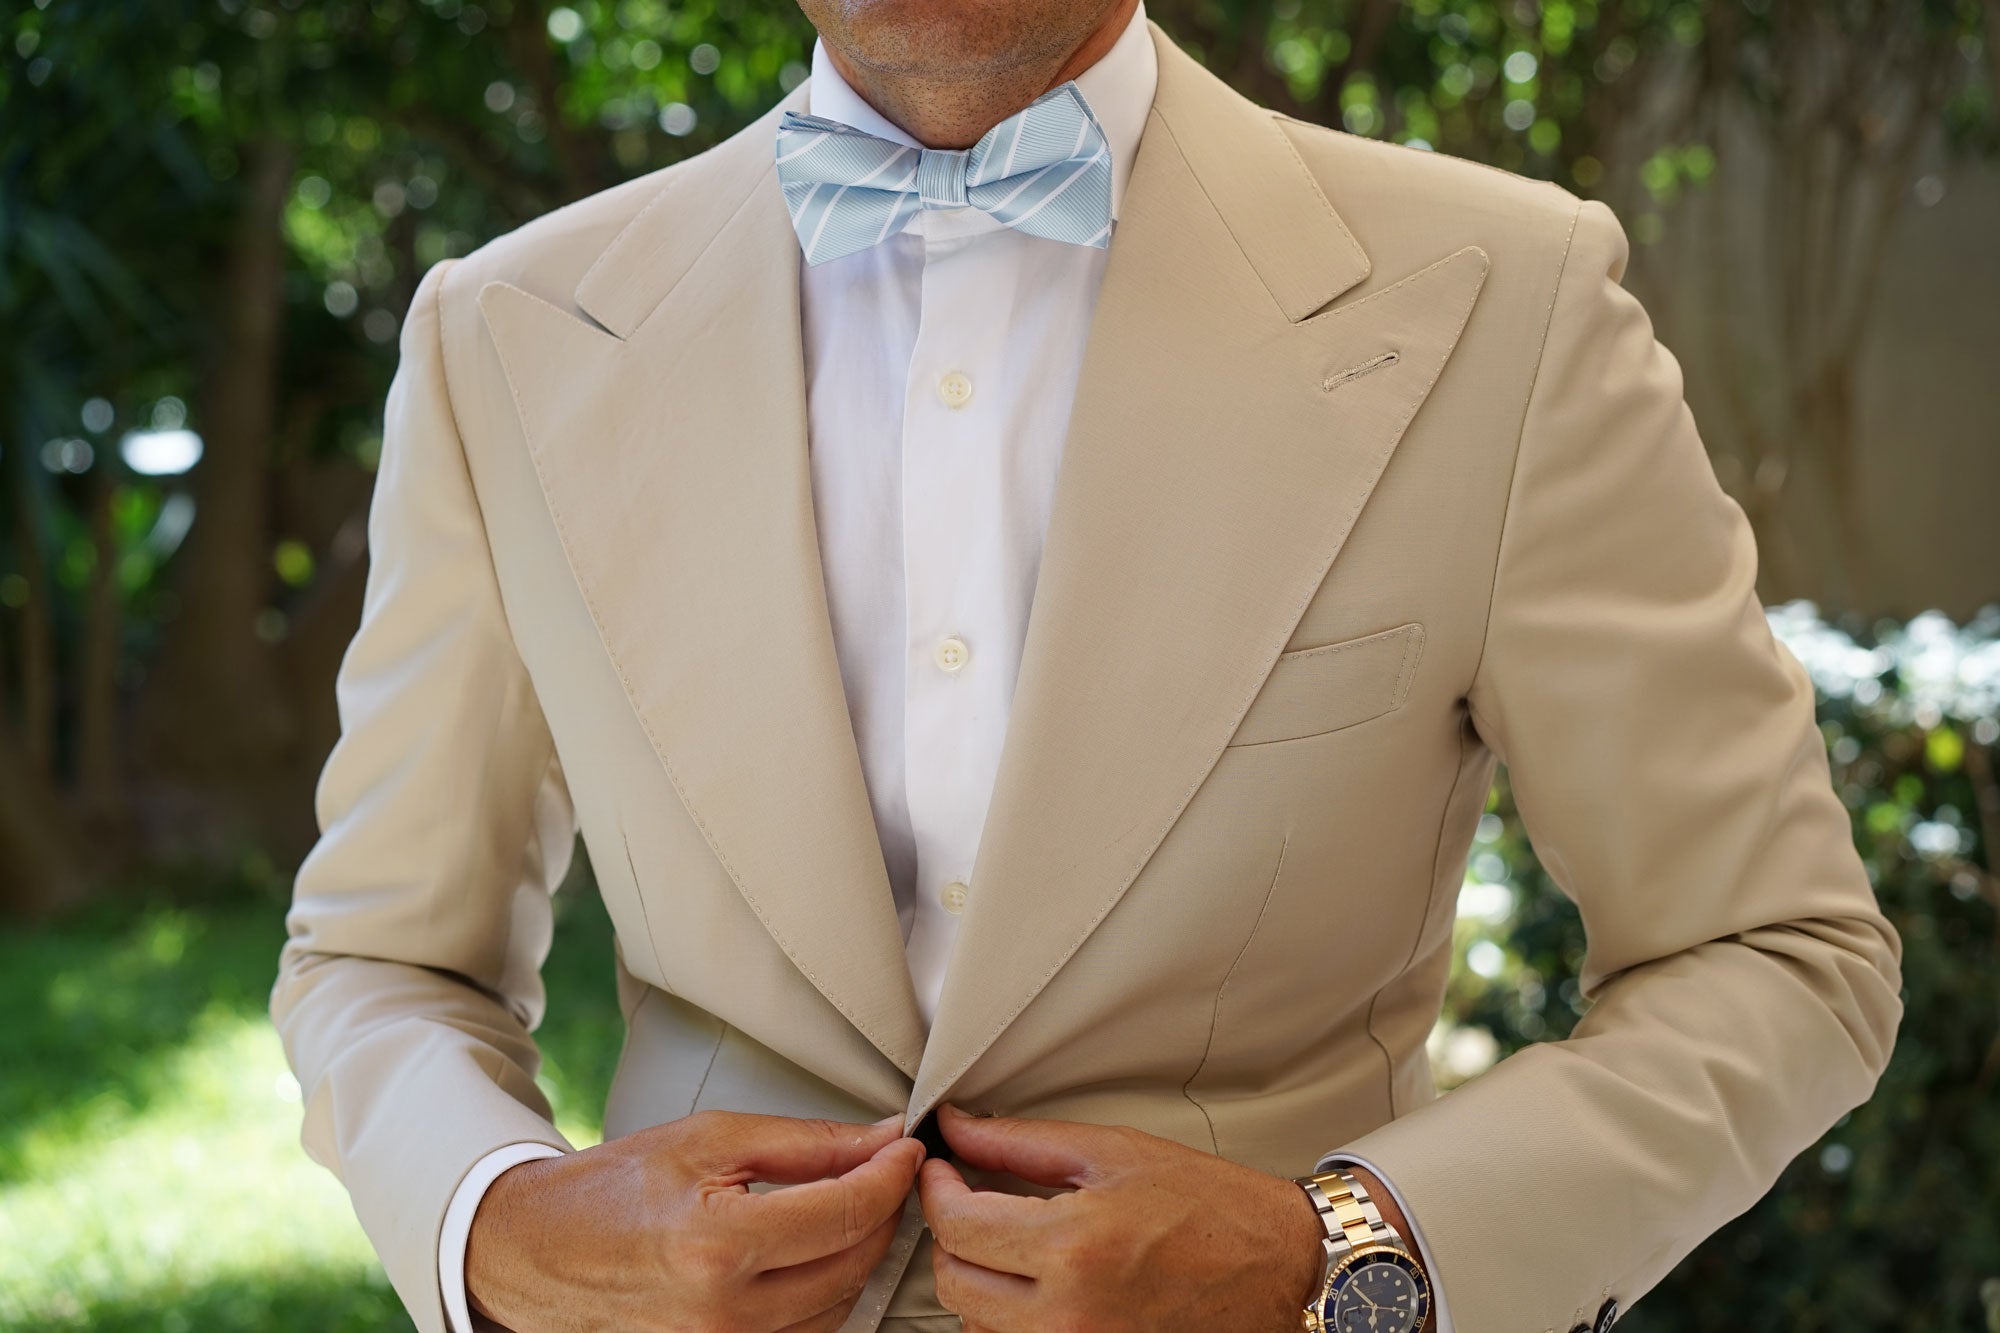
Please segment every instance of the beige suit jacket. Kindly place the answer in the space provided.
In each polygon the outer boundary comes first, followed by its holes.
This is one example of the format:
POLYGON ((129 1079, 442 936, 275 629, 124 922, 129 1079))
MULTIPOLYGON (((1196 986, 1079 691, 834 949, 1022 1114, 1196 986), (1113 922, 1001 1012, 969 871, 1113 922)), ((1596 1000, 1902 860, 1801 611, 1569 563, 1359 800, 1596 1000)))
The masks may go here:
MULTIPOLYGON (((563 1142, 533 1081, 552 885, 579 827, 616 930, 627 1037, 606 1115, 610 1136, 712 1107, 869 1119, 954 1101, 1002 1113, 1124 1123, 1287 1176, 1346 1146, 1393 1178, 1424 1228, 1460 1333, 1568 1330, 1611 1296, 1628 1306, 1875 1085, 1899 1022, 1899 941, 1878 911, 1830 781, 1807 675, 1766 629, 1749 526, 1717 484, 1683 400, 1679 370, 1619 281, 1628 251, 1611 212, 1544 183, 1291 120, 1232 92, 1153 27, 1160 71, 1082 369, 1002 763, 935 1026, 921 1027, 835 661, 811 507, 794 241, 773 169, 774 120, 803 90, 715 149, 554 212, 426 275, 406 323, 372 510, 366 611, 338 678, 343 732, 316 794, 323 836, 300 871, 272 1010, 306 1094, 304 1144, 340 1177, 420 1329, 443 1326, 434 1257, 443 1210, 466 1169, 507 1142, 563 1142), (1533 1047, 1438 1098, 1424 1056, 1449 969, 1455 900, 1497 759, 1504 760, 1540 858, 1583 912, 1591 1009, 1570 1040, 1533 1047)), ((849 1326, 943 1327, 915 1212, 849 1326)))

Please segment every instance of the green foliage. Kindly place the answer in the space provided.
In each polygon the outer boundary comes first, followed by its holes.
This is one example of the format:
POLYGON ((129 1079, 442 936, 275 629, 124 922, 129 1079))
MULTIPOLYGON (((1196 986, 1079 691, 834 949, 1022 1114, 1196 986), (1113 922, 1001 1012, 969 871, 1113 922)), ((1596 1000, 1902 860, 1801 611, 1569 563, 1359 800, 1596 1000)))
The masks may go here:
MULTIPOLYGON (((299 1151, 299 1094, 264 1011, 283 928, 279 908, 255 891, 198 908, 163 900, 137 914, 97 911, 48 928, 0 934, 0 1004, 31 1019, 0 1030, 0 1329, 179 1330, 183 1333, 350 1333, 410 1328, 336 1181, 299 1151)), ((552 1011, 541 1036, 548 1055, 540 1081, 572 1142, 593 1143, 623 1030, 611 980, 609 923, 586 884, 559 897, 558 943, 546 972, 552 1011)))
MULTIPOLYGON (((36 386, 32 417, 15 422, 21 439, 75 431, 84 400, 107 394, 126 428, 163 392, 193 398, 219 266, 243 201, 246 161, 258 151, 283 151, 291 166, 290 200, 284 211, 293 392, 331 392, 364 423, 378 416, 395 329, 421 269, 568 200, 705 147, 737 128, 802 76, 811 32, 794 7, 630 0, 552 8, 527 0, 336 0, 323 4, 212 0, 41 0, 1 19, 0 171, 0 312, 36 321, 0 335, 14 359, 8 370, 36 386)), ((358 446, 361 432, 328 422, 320 444, 358 446)))
MULTIPOLYGON (((1994 764, 2000 737, 2000 607, 1959 630, 1935 615, 1849 634, 1823 623, 1809 604, 1774 610, 1773 626, 1814 675, 1835 784, 1853 815, 1854 835, 1883 906, 1903 938, 1905 1017, 1894 1058, 1874 1097, 1798 1157, 1766 1198, 1699 1248, 1620 1325, 1636 1330, 1726 1329, 1751 1333, 1908 1333, 2000 1327, 2000 888, 1991 857, 2000 833, 2000 784, 1994 764)), ((1536 862, 1503 781, 1497 785, 1470 865, 1459 930, 1460 959, 1434 1049, 1443 1084, 1478 1073, 1487 1063, 1533 1041, 1567 1033, 1584 1008, 1576 983, 1585 941, 1577 913, 1536 862)))

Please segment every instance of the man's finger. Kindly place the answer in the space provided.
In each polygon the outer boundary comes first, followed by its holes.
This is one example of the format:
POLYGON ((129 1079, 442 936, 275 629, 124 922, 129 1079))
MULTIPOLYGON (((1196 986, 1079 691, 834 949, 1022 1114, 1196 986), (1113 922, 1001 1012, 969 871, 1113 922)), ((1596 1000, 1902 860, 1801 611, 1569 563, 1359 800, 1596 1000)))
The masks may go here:
POLYGON ((844 1322, 874 1269, 882 1262, 896 1236, 901 1210, 855 1246, 799 1264, 758 1274, 750 1283, 749 1297, 760 1308, 770 1309, 778 1319, 796 1319, 797 1323, 785 1325, 785 1329, 804 1333, 808 1330, 837 1329, 844 1322))
POLYGON ((867 1161, 884 1146, 902 1136, 900 1115, 874 1124, 852 1124, 840 1121, 722 1112, 702 1112, 688 1118, 682 1148, 691 1162, 718 1178, 738 1183, 752 1180, 784 1184, 815 1181, 842 1174, 867 1161))
POLYGON ((999 1333, 1025 1333, 1048 1324, 1038 1317, 1037 1284, 1029 1278, 1010 1273, 995 1272, 952 1255, 941 1248, 932 1249, 935 1289, 938 1302, 959 1318, 967 1328, 991 1329, 999 1333))
POLYGON ((757 1271, 790 1267, 849 1249, 900 1213, 924 1156, 922 1145, 914 1140, 898 1137, 846 1174, 759 1194, 722 1193, 712 1196, 718 1206, 732 1209, 757 1271))
POLYGON ((973 1191, 951 1163, 935 1157, 924 1162, 919 1173, 919 1192, 925 1218, 938 1246, 956 1256, 990 1270, 1036 1278, 1047 1251, 1045 1237, 1057 1205, 1047 1200, 993 1191, 973 1191))
POLYGON ((974 1116, 947 1105, 938 1110, 938 1125, 955 1155, 979 1169, 1003 1171, 1037 1184, 1079 1187, 1102 1176, 1125 1152, 1125 1142, 1119 1130, 1109 1127, 1064 1121, 974 1116))

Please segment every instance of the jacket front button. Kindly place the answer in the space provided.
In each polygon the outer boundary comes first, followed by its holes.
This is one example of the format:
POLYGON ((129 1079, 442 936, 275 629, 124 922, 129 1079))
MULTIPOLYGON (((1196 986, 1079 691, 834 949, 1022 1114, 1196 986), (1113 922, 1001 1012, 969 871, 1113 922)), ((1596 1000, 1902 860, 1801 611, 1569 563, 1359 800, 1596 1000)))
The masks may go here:
POLYGON ((1598 1311, 1593 1328, 1589 1333, 1606 1333, 1612 1327, 1620 1312, 1616 1299, 1607 1299, 1598 1311))
POLYGON ((935 1112, 925 1114, 910 1134, 925 1146, 927 1156, 948 1161, 952 1160, 952 1153, 937 1124, 935 1112))

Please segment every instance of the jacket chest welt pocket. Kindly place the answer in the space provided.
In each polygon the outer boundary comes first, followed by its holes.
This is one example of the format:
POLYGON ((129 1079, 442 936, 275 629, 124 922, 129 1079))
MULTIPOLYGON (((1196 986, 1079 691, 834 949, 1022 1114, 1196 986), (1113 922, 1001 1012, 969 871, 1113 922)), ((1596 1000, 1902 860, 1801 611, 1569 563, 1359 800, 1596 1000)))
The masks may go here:
POLYGON ((1413 622, 1380 632, 1333 643, 1296 649, 1280 655, 1228 744, 1232 746, 1248 746, 1319 735, 1353 726, 1397 709, 1405 702, 1423 646, 1424 627, 1413 622))

